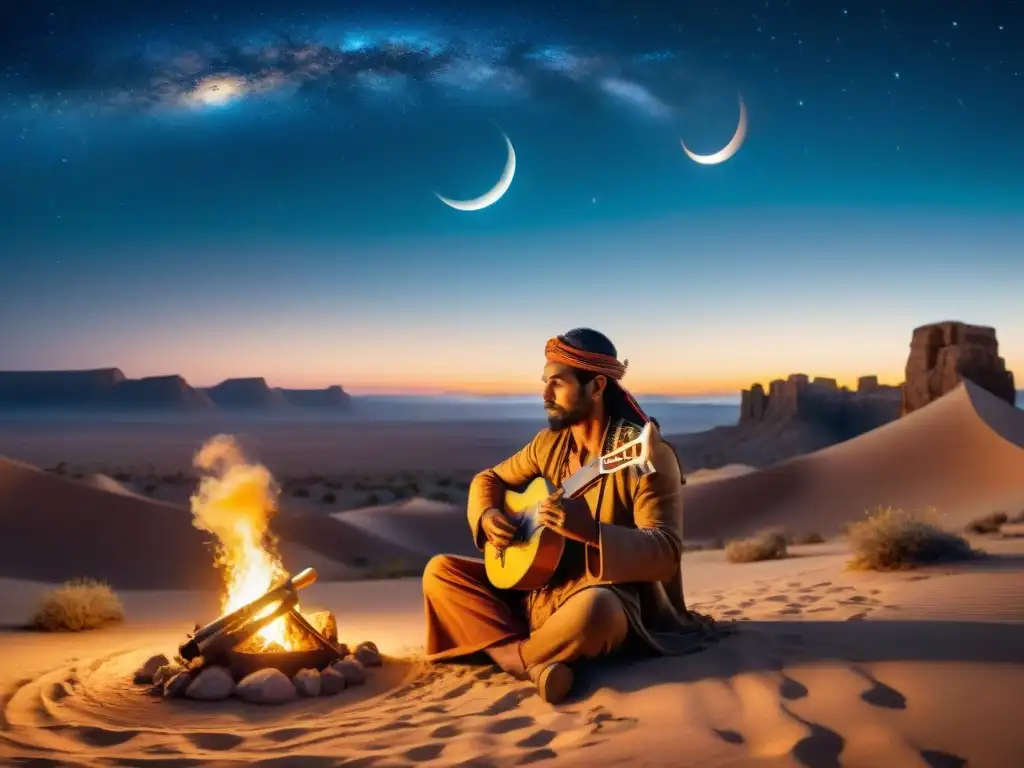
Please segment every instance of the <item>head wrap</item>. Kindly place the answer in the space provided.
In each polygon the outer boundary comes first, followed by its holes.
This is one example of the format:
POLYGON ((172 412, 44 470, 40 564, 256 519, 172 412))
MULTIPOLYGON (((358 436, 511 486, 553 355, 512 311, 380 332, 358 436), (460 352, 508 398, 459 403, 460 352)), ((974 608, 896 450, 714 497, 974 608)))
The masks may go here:
POLYGON ((622 380, 628 365, 628 360, 621 362, 614 357, 610 355, 583 350, 570 345, 560 336, 548 340, 545 347, 545 356, 548 361, 603 375, 616 381, 622 380))
POLYGON ((620 361, 613 356, 580 349, 565 342, 561 335, 548 340, 545 347, 545 356, 547 361, 565 365, 605 376, 614 381, 617 388, 621 391, 625 407, 633 412, 631 420, 628 413, 620 415, 635 423, 644 424, 650 419, 630 393, 619 383, 624 376, 628 365, 628 360, 620 361))

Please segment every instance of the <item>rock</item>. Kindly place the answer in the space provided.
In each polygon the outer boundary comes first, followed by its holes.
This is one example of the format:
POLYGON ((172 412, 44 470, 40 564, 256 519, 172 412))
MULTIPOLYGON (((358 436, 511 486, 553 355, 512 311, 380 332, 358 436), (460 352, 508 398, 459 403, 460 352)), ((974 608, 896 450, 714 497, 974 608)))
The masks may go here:
POLYGON ((343 676, 348 685, 359 685, 365 682, 367 675, 364 664, 355 658, 346 658, 333 663, 329 668, 343 676))
POLYGON ((252 673, 243 678, 235 688, 235 692, 238 697, 250 703, 259 704, 280 704, 293 700, 297 695, 296 687, 288 677, 282 671, 272 668, 266 668, 252 673))
POLYGON ((154 677, 155 673, 162 667, 169 664, 169 659, 162 654, 150 657, 136 672, 134 678, 134 683, 139 685, 146 684, 152 684, 155 682, 154 677))
POLYGON ((174 663, 167 663, 157 669, 152 677, 152 683, 157 686, 161 686, 177 674, 185 670, 184 666, 174 663))
POLYGON ((219 666, 209 666, 202 669, 189 684, 185 693, 186 698, 207 701, 216 701, 228 698, 235 687, 234 681, 230 673, 226 668, 219 666))
POLYGON ((334 695, 347 688, 347 681, 343 674, 332 667, 328 667, 320 673, 321 686, 320 691, 321 695, 334 695))
POLYGON ((878 385, 876 377, 862 377, 856 393, 840 387, 834 378, 817 377, 811 382, 805 374, 792 374, 785 380, 770 381, 767 395, 761 384, 754 384, 750 389, 742 391, 739 427, 748 428, 770 425, 774 430, 791 423, 807 424, 827 434, 837 442, 857 436, 899 417, 900 388, 878 385), (874 387, 862 387, 865 380, 873 380, 874 387))
POLYGON ((925 406, 956 388, 965 378, 1012 405, 1016 403, 1014 375, 1006 369, 1004 359, 998 356, 998 342, 994 328, 949 321, 917 327, 913 333, 905 373, 905 380, 901 388, 901 417, 925 406))
POLYGON ((373 651, 379 654, 379 650, 375 643, 371 641, 364 641, 357 644, 356 649, 363 648, 369 648, 373 651))
POLYGON ((167 698, 179 698, 184 697, 193 680, 193 674, 190 672, 180 672, 169 679, 163 686, 163 696, 167 698))
POLYGON ((316 697, 320 694, 321 686, 321 676, 319 670, 310 668, 301 670, 293 677, 292 682, 296 690, 300 696, 309 697, 316 697))
POLYGON ((363 646, 358 648, 352 653, 352 657, 361 665, 365 667, 381 667, 381 654, 369 646, 363 646))

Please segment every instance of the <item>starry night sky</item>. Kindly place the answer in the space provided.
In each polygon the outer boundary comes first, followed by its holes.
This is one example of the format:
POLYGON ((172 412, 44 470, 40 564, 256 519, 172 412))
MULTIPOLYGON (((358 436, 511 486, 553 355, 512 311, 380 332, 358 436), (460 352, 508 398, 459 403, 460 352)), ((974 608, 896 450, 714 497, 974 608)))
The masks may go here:
POLYGON ((130 377, 178 372, 199 386, 231 376, 264 375, 275 385, 533 391, 547 337, 581 324, 602 328, 631 362, 628 383, 637 392, 725 392, 792 371, 850 379, 870 372, 898 382, 913 326, 949 318, 996 326, 1006 362, 1024 377, 1024 142, 1024 3, 1010 1, 924 2, 594 0, 400 3, 96 1, 55 4, 39 1, 17 10, 0 33, 0 368, 121 367, 130 377), (435 197, 475 198, 496 182, 506 160, 502 131, 514 142, 518 166, 510 190, 482 212, 455 212, 435 197), (733 158, 715 167, 693 163, 679 145, 710 154, 726 144, 736 128, 740 93, 750 114, 747 141, 733 158))

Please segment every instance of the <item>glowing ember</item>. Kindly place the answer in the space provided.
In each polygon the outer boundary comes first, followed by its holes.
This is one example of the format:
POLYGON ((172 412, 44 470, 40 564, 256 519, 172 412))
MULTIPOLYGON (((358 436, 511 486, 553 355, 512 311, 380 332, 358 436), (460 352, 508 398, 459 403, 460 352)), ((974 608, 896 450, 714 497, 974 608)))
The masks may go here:
MULTIPOLYGON (((226 592, 222 604, 221 616, 257 599, 289 576, 281 564, 269 525, 277 510, 278 489, 267 469, 261 465, 247 463, 233 437, 219 434, 207 442, 196 455, 193 465, 207 473, 201 480, 197 493, 190 498, 195 527, 214 534, 218 540, 216 564, 225 571, 226 592)), ((263 628, 253 640, 264 649, 275 643, 287 651, 302 646, 302 637, 285 615, 263 628)), ((263 615, 275 610, 272 604, 263 615)))

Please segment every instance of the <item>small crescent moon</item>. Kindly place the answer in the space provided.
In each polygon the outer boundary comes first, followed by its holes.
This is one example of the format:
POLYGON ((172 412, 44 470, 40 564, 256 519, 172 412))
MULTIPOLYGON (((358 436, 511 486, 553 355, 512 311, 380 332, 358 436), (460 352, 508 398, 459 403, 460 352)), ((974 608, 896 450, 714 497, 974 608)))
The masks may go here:
POLYGON ((714 153, 706 155, 697 154, 688 149, 681 139, 680 143, 683 150, 690 159, 702 165, 713 165, 722 163, 734 156, 743 145, 746 135, 748 122, 746 106, 740 94, 739 99, 739 121, 735 132, 732 138, 725 147, 714 153))
POLYGON ((468 200, 455 200, 447 198, 435 192, 440 201, 457 210, 464 211, 477 211, 486 208, 500 200, 510 187, 516 170, 516 155, 512 144, 506 134, 502 133, 507 146, 508 158, 501 176, 495 185, 488 191, 479 197, 468 200))

